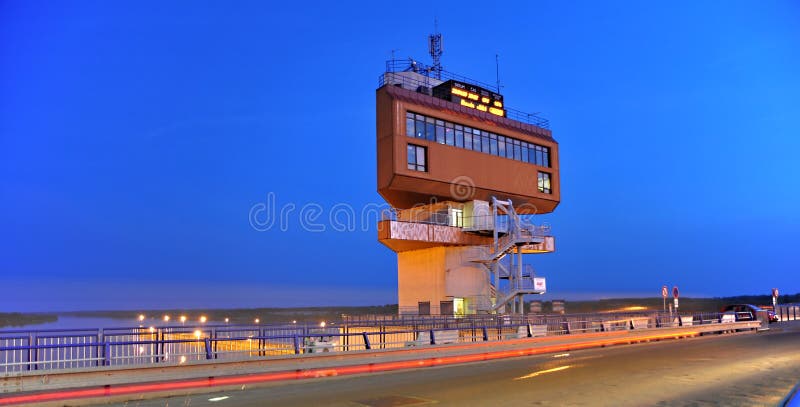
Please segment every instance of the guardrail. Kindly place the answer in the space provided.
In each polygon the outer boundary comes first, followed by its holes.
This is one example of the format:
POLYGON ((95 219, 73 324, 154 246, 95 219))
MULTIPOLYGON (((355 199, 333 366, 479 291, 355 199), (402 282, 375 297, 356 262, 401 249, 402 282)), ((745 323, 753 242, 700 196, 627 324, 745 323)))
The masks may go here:
POLYGON ((622 330, 668 328, 679 326, 720 323, 723 315, 718 313, 671 315, 667 313, 630 313, 624 314, 531 315, 527 316, 473 316, 464 318, 415 316, 380 319, 359 319, 347 316, 342 321, 323 327, 307 325, 253 326, 183 326, 123 328, 85 330, 0 331, 0 373, 71 369, 89 369, 104 366, 126 366, 164 364, 183 364, 201 360, 235 360, 333 352, 347 352, 455 343, 498 341, 533 336, 615 331, 622 330))
POLYGON ((790 303, 786 304, 778 304, 774 310, 775 314, 779 321, 795 321, 800 320, 800 303, 790 303))

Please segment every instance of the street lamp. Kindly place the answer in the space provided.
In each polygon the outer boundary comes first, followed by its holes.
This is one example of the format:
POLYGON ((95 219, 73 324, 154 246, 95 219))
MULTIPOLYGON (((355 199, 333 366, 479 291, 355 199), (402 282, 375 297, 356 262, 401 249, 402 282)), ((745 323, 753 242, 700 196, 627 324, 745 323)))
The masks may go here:
POLYGON ((184 324, 185 324, 185 323, 187 319, 188 318, 184 315, 181 315, 180 318, 181 323, 184 324))
POLYGON ((255 318, 254 322, 256 323, 254 324, 258 324, 260 323, 260 319, 259 318, 255 318))
POLYGON ((164 315, 163 319, 165 323, 166 322, 169 322, 170 320, 170 316, 168 315, 164 315))
POLYGON ((207 321, 207 317, 203 315, 203 316, 200 317, 200 323, 205 323, 207 321))

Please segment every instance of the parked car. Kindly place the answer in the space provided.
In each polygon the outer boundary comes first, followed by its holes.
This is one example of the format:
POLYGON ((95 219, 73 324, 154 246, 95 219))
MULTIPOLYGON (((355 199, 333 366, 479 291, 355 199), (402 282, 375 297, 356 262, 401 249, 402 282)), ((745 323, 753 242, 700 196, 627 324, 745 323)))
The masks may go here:
POLYGON ((777 322, 778 320, 776 314, 772 311, 765 310, 757 306, 750 304, 734 304, 725 306, 721 310, 722 313, 732 312, 735 313, 737 321, 755 320, 765 320, 769 323, 777 322))

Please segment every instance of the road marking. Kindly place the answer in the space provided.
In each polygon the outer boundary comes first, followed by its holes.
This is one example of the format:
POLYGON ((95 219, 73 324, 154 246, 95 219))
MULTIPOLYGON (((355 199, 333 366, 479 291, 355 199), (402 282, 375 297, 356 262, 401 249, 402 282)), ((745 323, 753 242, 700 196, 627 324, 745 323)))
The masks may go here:
POLYGON ((560 371, 568 369, 574 366, 572 365, 567 365, 554 368, 539 371, 531 373, 527 375, 521 376, 514 379, 515 380, 521 380, 536 377, 543 374, 551 373, 560 371))
POLYGON ((553 358, 556 358, 567 357, 571 355, 568 353, 561 353, 563 354, 559 354, 553 355, 553 358))
POLYGON ((221 397, 216 397, 208 399, 209 402, 216 402, 225 400, 229 398, 229 396, 219 396, 221 397))

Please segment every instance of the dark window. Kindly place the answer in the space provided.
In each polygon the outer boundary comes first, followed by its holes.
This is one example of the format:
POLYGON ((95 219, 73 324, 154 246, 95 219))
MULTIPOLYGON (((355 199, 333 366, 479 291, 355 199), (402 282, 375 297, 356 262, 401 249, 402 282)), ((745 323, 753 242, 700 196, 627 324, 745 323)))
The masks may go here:
POLYGON ((412 113, 407 113, 406 116, 406 135, 410 137, 415 137, 415 125, 414 114, 412 113))
POLYGON ((454 313, 454 302, 452 301, 440 301, 440 315, 453 315, 454 313))
POLYGON ((455 139, 456 144, 455 144, 457 147, 464 148, 464 138, 463 127, 459 125, 455 125, 455 133, 456 141, 455 139))
POLYGON ((421 315, 430 315, 430 303, 431 302, 428 301, 424 302, 418 302, 418 314, 421 315))
POLYGON ((418 138, 425 138, 425 117, 417 114, 416 116, 415 123, 415 136, 418 138))
POLYGON ((444 122, 441 120, 436 120, 436 141, 441 144, 445 144, 445 133, 444 122))
POLYGON ((427 140, 431 140, 431 141, 435 140, 435 119, 428 117, 426 119, 425 136, 427 140))
POLYGON ((522 153, 521 157, 523 162, 530 162, 529 159, 529 144, 523 142, 522 145, 522 153))
POLYGON ((545 147, 542 147, 543 155, 543 162, 541 165, 545 167, 550 167, 549 160, 549 148, 545 147))
POLYGON ((408 144, 407 149, 407 157, 408 169, 418 171, 426 172, 426 148, 422 146, 412 145, 414 144, 408 144))
POLYGON ((542 166, 544 166, 544 159, 543 152, 541 148, 539 148, 536 153, 537 153, 536 160, 536 164, 542 166))
POLYGON ((445 134, 445 143, 448 145, 452 146, 455 144, 454 139, 454 131, 453 124, 449 122, 446 123, 445 134))
POLYGON ((506 138, 503 136, 498 136, 498 155, 501 157, 506 157, 506 138))
POLYGON ((538 172, 538 188, 539 192, 542 192, 547 194, 551 194, 551 179, 549 173, 542 172, 538 172))
POLYGON ((488 132, 482 131, 481 134, 482 145, 482 149, 481 151, 485 153, 491 153, 489 134, 488 132))

